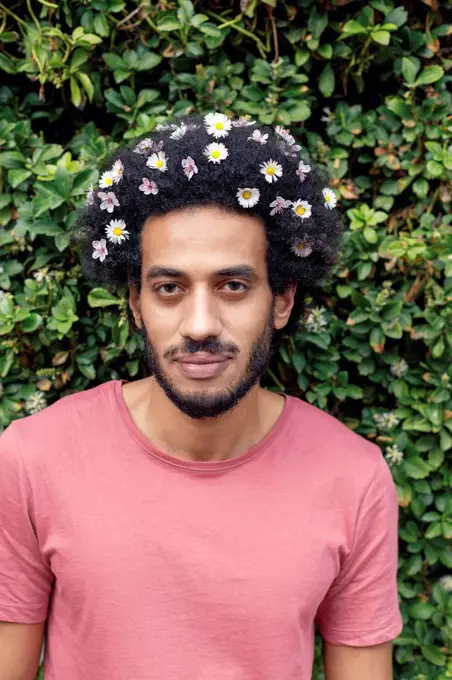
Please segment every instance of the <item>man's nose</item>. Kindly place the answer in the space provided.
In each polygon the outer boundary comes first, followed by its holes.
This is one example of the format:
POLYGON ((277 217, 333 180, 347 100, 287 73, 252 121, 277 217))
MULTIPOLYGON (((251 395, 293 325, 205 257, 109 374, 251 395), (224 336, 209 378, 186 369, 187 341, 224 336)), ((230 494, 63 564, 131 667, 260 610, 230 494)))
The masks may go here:
POLYGON ((189 337, 195 340, 202 340, 208 337, 219 337, 221 330, 221 324, 219 314, 218 305, 213 296, 207 289, 199 289, 190 293, 186 298, 183 312, 184 314, 180 330, 181 334, 185 337, 189 337))

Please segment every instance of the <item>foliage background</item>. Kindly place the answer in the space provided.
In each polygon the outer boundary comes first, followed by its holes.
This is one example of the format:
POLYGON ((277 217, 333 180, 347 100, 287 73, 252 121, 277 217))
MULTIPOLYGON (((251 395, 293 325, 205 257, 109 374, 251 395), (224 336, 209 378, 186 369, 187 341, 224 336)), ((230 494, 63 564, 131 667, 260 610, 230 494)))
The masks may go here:
MULTIPOLYGON (((237 115, 249 114, 262 123, 290 126, 315 162, 327 167, 348 225, 341 262, 309 306, 296 334, 287 340, 268 374, 268 387, 285 390, 329 411, 359 433, 378 443, 392 468, 400 503, 399 592, 405 627, 395 644, 395 677, 400 680, 444 680, 451 677, 452 559, 449 542, 452 536, 451 460, 452 436, 452 235, 450 210, 452 169, 450 72, 451 53, 447 15, 451 2, 371 0, 367 2, 295 0, 241 0, 240 5, 221 0, 162 0, 158 3, 117 0, 19 0, 0 4, 0 67, 5 84, 1 89, 0 156, 0 429, 66 395, 118 377, 134 379, 145 375, 140 341, 129 325, 124 294, 88 288, 68 238, 77 206, 82 205, 89 184, 99 178, 99 164, 119 143, 146 134, 170 115, 218 110, 237 115)), ((321 641, 317 636, 315 680, 322 680, 321 641)))

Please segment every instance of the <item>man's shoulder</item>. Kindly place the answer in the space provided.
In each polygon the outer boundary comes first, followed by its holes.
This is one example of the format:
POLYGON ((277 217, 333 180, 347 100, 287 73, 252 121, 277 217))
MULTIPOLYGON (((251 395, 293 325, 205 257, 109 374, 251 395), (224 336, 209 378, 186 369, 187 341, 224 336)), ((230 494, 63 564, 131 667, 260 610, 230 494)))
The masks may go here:
POLYGON ((1 436, 7 436, 16 442, 16 446, 28 457, 35 455, 41 450, 49 454, 51 450, 75 440, 79 437, 81 432, 95 425, 102 427, 101 413, 105 412, 106 405, 106 398, 113 393, 116 381, 112 380, 94 387, 65 395, 39 412, 17 419, 10 424, 1 436))
POLYGON ((377 445, 351 429, 339 419, 331 414, 299 398, 289 397, 291 411, 290 424, 293 438, 307 455, 323 467, 327 465, 330 472, 344 473, 362 477, 372 476, 381 461, 382 455, 381 449, 377 445))

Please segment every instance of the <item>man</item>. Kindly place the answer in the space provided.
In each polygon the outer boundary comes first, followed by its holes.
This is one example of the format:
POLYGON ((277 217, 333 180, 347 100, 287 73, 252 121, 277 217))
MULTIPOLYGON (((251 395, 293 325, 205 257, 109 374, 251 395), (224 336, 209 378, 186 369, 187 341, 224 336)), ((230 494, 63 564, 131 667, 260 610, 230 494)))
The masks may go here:
POLYGON ((317 169, 300 159, 300 148, 287 130, 262 128, 254 122, 212 114, 163 127, 132 149, 120 149, 96 189, 91 189, 74 231, 87 277, 109 288, 128 286, 130 309, 144 344, 151 377, 133 382, 114 380, 62 399, 41 412, 12 423, 1 436, 0 629, 0 680, 33 680, 45 631, 44 680, 310 680, 312 672, 315 622, 323 639, 327 680, 391 680, 392 641, 403 629, 397 595, 397 497, 391 473, 379 449, 326 413, 302 400, 263 389, 260 384, 279 334, 295 327, 301 311, 303 295, 325 277, 337 256, 341 230, 334 193, 326 187, 317 169))

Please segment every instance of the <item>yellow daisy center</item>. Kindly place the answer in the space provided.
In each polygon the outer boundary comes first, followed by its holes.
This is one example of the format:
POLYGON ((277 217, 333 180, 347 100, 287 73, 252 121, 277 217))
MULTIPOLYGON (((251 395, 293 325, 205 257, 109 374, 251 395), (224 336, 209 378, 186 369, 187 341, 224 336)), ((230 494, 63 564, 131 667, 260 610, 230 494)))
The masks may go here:
POLYGON ((331 202, 331 196, 330 194, 326 194, 325 196, 325 200, 328 202, 331 202))
POLYGON ((221 155, 219 150, 214 150, 211 152, 211 156, 216 159, 220 157, 220 155, 221 155))
POLYGON ((302 206, 297 206, 296 211, 297 214, 299 215, 303 215, 306 211, 306 209, 302 206))
POLYGON ((297 241, 296 248, 297 250, 301 250, 304 249, 305 245, 304 242, 299 241, 298 243, 297 241))
POLYGON ((156 161, 156 167, 159 168, 163 167, 164 164, 162 160, 161 161, 160 159, 156 161))
POLYGON ((113 182, 113 179, 110 177, 108 177, 105 179, 105 183, 107 186, 111 186, 113 182))
POLYGON ((250 191, 245 191, 242 193, 242 197, 246 200, 250 199, 252 194, 251 193, 250 191))
POLYGON ((112 229, 114 236, 121 236, 123 231, 122 227, 116 227, 112 229))
POLYGON ((275 168, 272 166, 269 167, 268 166, 266 170, 267 174, 272 175, 275 173, 275 168))
POLYGON ((222 130, 224 126, 224 124, 220 121, 215 124, 215 128, 218 130, 222 130))

